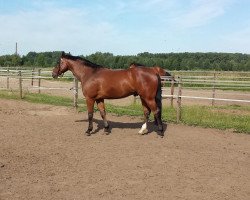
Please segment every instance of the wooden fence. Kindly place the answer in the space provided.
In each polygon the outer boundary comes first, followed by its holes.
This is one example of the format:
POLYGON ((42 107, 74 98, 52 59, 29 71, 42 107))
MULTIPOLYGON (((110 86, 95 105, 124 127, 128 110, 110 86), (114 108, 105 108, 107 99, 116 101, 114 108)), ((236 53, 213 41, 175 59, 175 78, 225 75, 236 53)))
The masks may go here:
MULTIPOLYGON (((180 71, 178 72, 172 72, 175 74, 176 84, 174 81, 168 82, 169 77, 161 77, 163 85, 163 91, 167 91, 166 84, 169 89, 170 86, 170 94, 163 94, 162 97, 170 100, 170 105, 174 107, 174 100, 176 100, 176 110, 177 122, 181 121, 181 115, 182 99, 211 100, 211 105, 214 106, 215 102, 222 101, 235 102, 250 103, 250 72, 241 72, 245 76, 233 76, 232 73, 228 76, 221 76, 222 72, 200 72, 202 73, 206 73, 209 75, 200 75, 190 74, 195 72, 187 71, 189 72, 180 71), (216 97, 218 90, 222 90, 228 89, 239 90, 239 94, 242 95, 244 94, 247 97, 244 99, 220 98, 216 97), (206 89, 210 96, 203 96, 187 95, 183 95, 183 91, 188 89, 206 89)), ((51 75, 51 71, 33 70, 15 70, 5 69, 0 71, 0 77, 2 82, 6 80, 6 87, 2 87, 3 84, 1 84, 0 89, 5 89, 10 90, 10 79, 14 79, 18 80, 18 90, 21 98, 23 98, 24 93, 23 90, 23 80, 30 80, 30 88, 37 90, 39 94, 43 90, 62 90, 73 91, 73 106, 76 107, 78 106, 78 99, 79 85, 78 80, 73 77, 71 73, 60 78, 62 79, 71 79, 73 80, 71 88, 59 87, 42 87, 42 80, 45 79, 47 80, 52 79, 51 75), (35 79, 37 84, 35 86, 35 79)), ((134 98, 134 103, 136 100, 134 98)))

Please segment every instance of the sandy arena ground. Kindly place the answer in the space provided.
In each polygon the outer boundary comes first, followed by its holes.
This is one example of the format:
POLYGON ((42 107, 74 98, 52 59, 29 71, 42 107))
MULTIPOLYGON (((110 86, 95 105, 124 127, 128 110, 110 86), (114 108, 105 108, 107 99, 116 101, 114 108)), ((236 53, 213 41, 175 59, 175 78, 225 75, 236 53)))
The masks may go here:
POLYGON ((48 200, 63 199, 67 200, 98 199, 111 199, 115 200, 124 199, 163 200, 167 199, 174 200, 178 199, 192 200, 196 199, 203 200, 250 200, 250 135, 232 133, 228 131, 224 131, 169 124, 163 138, 157 137, 152 126, 148 135, 141 136, 137 134, 141 124, 141 118, 119 117, 108 114, 108 118, 111 122, 112 133, 107 136, 99 128, 103 126, 98 113, 95 113, 95 134, 89 137, 85 136, 82 132, 87 129, 86 113, 77 113, 74 109, 47 105, 41 105, 18 101, 0 99, 0 200, 26 200, 41 199, 48 200))

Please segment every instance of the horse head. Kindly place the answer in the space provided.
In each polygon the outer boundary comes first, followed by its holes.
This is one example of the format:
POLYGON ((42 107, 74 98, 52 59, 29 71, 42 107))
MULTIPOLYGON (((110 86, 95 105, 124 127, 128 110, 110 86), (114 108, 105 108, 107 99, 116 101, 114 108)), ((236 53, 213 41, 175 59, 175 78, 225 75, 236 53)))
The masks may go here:
POLYGON ((66 56, 65 52, 63 51, 60 58, 57 63, 57 66, 53 69, 52 73, 52 77, 55 78, 56 78, 64 73, 68 70, 68 66, 69 67, 67 62, 65 58, 66 56))

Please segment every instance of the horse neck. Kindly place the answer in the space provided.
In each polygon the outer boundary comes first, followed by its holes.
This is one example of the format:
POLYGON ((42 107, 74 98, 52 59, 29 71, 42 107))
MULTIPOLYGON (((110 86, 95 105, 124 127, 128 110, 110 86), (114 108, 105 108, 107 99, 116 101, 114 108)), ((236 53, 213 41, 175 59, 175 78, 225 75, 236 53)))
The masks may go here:
POLYGON ((86 78, 87 80, 87 77, 91 76, 92 72, 93 74, 93 69, 89 67, 86 67, 82 62, 78 61, 68 61, 69 69, 77 79, 81 81, 81 82, 85 80, 86 78))
POLYGON ((80 74, 83 74, 83 67, 79 66, 81 64, 76 61, 71 60, 67 60, 68 70, 70 70, 77 79, 80 80, 82 75, 80 74))

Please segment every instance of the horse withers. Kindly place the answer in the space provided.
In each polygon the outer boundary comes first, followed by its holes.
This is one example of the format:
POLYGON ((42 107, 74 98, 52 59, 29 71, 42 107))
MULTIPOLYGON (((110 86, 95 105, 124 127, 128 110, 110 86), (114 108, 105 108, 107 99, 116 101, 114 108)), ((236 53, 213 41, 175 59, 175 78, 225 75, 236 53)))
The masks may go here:
POLYGON ((104 132, 108 134, 109 132, 109 126, 106 115, 104 99, 117 99, 126 97, 132 95, 138 95, 140 96, 144 112, 145 120, 139 133, 143 134, 147 132, 147 124, 149 120, 149 116, 151 111, 153 112, 158 128, 157 134, 164 137, 164 133, 161 115, 162 104, 161 99, 161 80, 159 75, 152 73, 150 69, 137 67, 120 70, 113 70, 93 63, 81 57, 63 53, 58 64, 53 70, 52 77, 56 78, 65 72, 70 70, 77 79, 81 82, 83 95, 85 95, 88 113, 88 128, 86 131, 86 135, 90 136, 93 129, 93 121, 94 103, 96 103, 104 123, 104 132))

